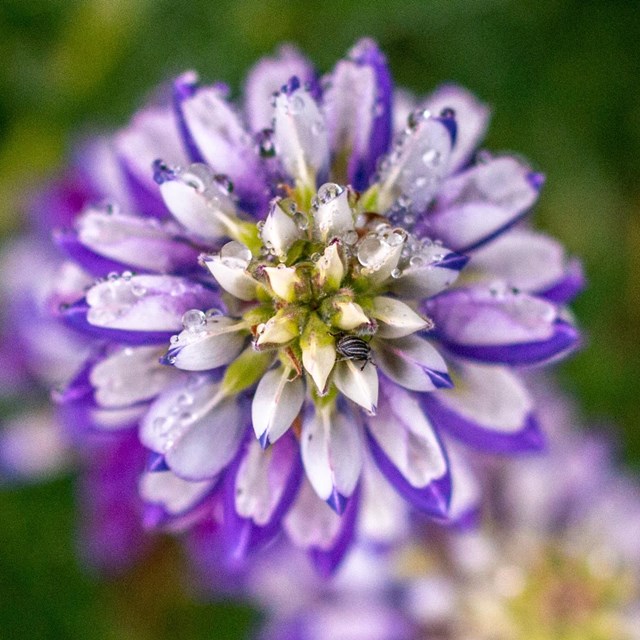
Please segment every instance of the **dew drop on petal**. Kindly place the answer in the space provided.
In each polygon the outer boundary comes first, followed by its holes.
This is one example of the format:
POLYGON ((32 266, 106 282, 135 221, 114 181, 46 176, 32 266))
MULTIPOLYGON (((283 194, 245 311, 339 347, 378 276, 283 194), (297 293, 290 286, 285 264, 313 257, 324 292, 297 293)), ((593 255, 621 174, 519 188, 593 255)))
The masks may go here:
POLYGON ((182 325, 185 330, 196 333, 202 330, 206 325, 206 317, 205 313, 198 309, 192 309, 185 312, 182 317, 182 325))

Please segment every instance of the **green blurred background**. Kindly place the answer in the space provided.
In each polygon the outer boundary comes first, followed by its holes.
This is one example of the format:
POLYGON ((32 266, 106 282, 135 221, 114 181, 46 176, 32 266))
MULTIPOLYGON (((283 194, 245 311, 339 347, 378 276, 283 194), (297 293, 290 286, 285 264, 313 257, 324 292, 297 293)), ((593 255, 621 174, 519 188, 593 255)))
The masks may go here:
MULTIPOLYGON (((587 348, 561 369, 563 384, 577 394, 586 416, 592 420, 608 420, 620 426, 623 453, 630 466, 640 465, 639 393, 640 355, 640 10, 636 1, 496 0, 349 1, 205 0, 182 2, 163 0, 1 0, 0 9, 0 223, 3 234, 19 229, 23 195, 62 162, 76 139, 96 126, 122 125, 155 84, 186 68, 197 68, 205 80, 225 80, 237 93, 249 64, 284 40, 298 44, 324 72, 362 35, 373 35, 386 51, 397 83, 422 94, 446 79, 462 83, 495 108, 487 148, 518 151, 547 174, 548 180, 535 215, 537 224, 557 236, 584 261, 590 286, 573 307, 587 335, 587 348)), ((247 606, 195 603, 182 586, 182 571, 174 547, 158 549, 152 559, 126 577, 99 582, 78 567, 73 550, 73 488, 68 478, 43 486, 26 488, 0 495, 0 638, 104 639, 242 638, 256 617, 247 606)))

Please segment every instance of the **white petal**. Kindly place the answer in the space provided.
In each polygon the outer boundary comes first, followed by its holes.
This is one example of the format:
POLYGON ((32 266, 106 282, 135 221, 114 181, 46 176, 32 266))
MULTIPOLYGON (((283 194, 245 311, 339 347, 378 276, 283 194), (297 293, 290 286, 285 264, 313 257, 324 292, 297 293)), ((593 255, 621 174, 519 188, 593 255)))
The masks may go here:
POLYGON ((288 250, 295 241, 304 237, 303 232, 292 218, 282 208, 283 204, 282 201, 275 201, 272 206, 260 233, 264 244, 272 249, 281 259, 285 256, 288 250))
POLYGON ((337 290, 340 286, 345 272, 344 265, 340 256, 337 243, 334 243, 325 248, 323 255, 317 261, 315 267, 317 275, 319 287, 326 290, 337 290))
POLYGON ((89 306, 86 317, 89 323, 96 326, 115 329, 147 331, 174 331, 180 327, 183 313, 192 308, 207 308, 211 306, 212 294, 206 288, 187 279, 168 275, 139 275, 130 277, 109 278, 94 285, 86 292, 86 301, 89 306))
POLYGON ((317 410, 306 418, 303 424, 300 442, 302 458, 309 481, 320 498, 327 501, 336 491, 343 497, 349 497, 355 490, 362 466, 363 443, 359 425, 350 420, 339 411, 317 410))
POLYGON ((247 301, 254 300, 256 296, 257 281, 246 271, 252 257, 249 249, 237 241, 233 241, 224 245, 219 255, 212 255, 204 258, 205 264, 220 286, 237 298, 247 301))
POLYGON ((386 338, 397 338, 409 335, 427 327, 429 323, 406 304, 398 300, 389 297, 377 296, 373 301, 371 315, 380 322, 376 334, 377 337, 386 338))
POLYGON ((165 512, 171 516, 180 515, 194 506, 214 487, 214 481, 210 480, 192 482, 182 479, 169 470, 160 472, 146 472, 140 477, 139 486, 139 493, 143 501, 162 506, 165 512))
POLYGON ((235 482, 235 505, 238 515, 244 518, 251 518, 257 526, 263 526, 269 522, 283 495, 289 476, 292 464, 292 456, 298 456, 297 444, 286 440, 281 440, 266 451, 262 449, 256 440, 251 440, 247 447, 247 452, 239 467, 235 482))
POLYGON ((313 209, 313 225, 315 237, 325 242, 336 236, 340 236, 354 229, 354 216, 348 201, 348 190, 333 183, 325 183, 318 189, 316 205, 313 209))
POLYGON ((277 267, 264 267, 264 271, 268 274, 269 283, 274 293, 281 298, 289 302, 294 302, 296 295, 295 287, 301 282, 294 267, 286 267, 281 264, 277 267))
POLYGON ((371 363, 365 363, 364 367, 359 363, 349 360, 336 363, 333 379, 334 382, 341 393, 361 406, 367 411, 375 414, 378 400, 378 376, 376 367, 371 363))
POLYGON ((145 108, 135 115, 130 125, 118 133, 115 138, 115 145, 117 152, 125 161, 127 167, 141 183, 145 185, 152 193, 157 188, 153 180, 152 165, 157 159, 161 158, 173 164, 184 164, 186 160, 179 134, 176 119, 172 109, 167 106, 157 108, 145 108))
POLYGON ((201 312, 203 323, 186 329, 173 338, 166 358, 167 362, 182 370, 191 371, 202 371, 216 368, 232 362, 243 348, 247 335, 246 325, 236 319, 220 316, 207 317, 201 312))
POLYGON ((364 312, 361 306, 353 302, 336 302, 337 315, 334 321, 335 325, 339 328, 346 331, 350 331, 364 324, 368 324, 370 321, 368 317, 364 312))
POLYGON ((305 369, 312 377, 320 393, 324 393, 328 377, 334 366, 336 359, 335 342, 324 323, 316 316, 312 316, 309 320, 300 341, 303 365, 305 369))
POLYGON ((424 247, 420 253, 412 257, 408 265, 402 268, 400 277, 391 281, 390 291, 403 297, 416 300, 433 296, 451 286, 457 279, 461 269, 464 265, 465 257, 451 252, 441 245, 433 244, 424 247))
POLYGON ((235 455, 245 429, 245 423, 240 408, 234 399, 224 398, 220 392, 220 384, 211 382, 206 376, 189 376, 185 381, 169 389, 159 396, 150 408, 141 423, 140 437, 143 444, 154 451, 164 454, 167 464, 180 477, 191 480, 200 480, 213 477, 223 469, 235 455))
POLYGON ((328 141, 324 117, 312 96, 304 89, 296 89, 290 93, 282 92, 276 97, 274 127, 275 131, 274 137, 277 153, 285 169, 289 174, 309 187, 314 187, 316 174, 327 166, 329 155, 328 141))
POLYGON ((520 431, 534 408, 533 400, 521 380, 506 367, 481 365, 465 362, 461 367, 461 382, 452 389, 444 390, 438 394, 437 401, 450 408, 460 415, 472 422, 505 433, 520 431))
POLYGON ((90 381, 95 390, 95 398, 98 404, 107 408, 121 407, 147 400, 154 397, 168 385, 176 379, 176 372, 167 367, 160 364, 159 360, 163 352, 163 348, 143 346, 141 347, 126 347, 118 350, 96 364, 90 372, 90 381))
POLYGON ((407 206, 416 211, 423 211, 433 198, 437 191, 443 178, 448 171, 452 142, 450 131, 439 119, 427 117, 419 120, 414 129, 403 133, 397 141, 394 150, 383 162, 381 167, 379 203, 380 211, 386 211, 400 198, 404 198, 407 206))
POLYGON ((265 324, 258 327, 256 346, 286 344, 298 336, 298 328, 295 322, 282 311, 268 320, 265 324))
POLYGON ((382 449, 391 461, 413 487, 422 488, 446 473, 448 467, 444 454, 431 426, 417 400, 401 387, 383 387, 377 415, 367 419, 369 429, 382 449))
POLYGON ((302 484, 295 502, 283 522, 285 530, 295 545, 304 549, 317 548, 328 551, 333 545, 341 527, 341 517, 317 496, 309 482, 305 480, 302 484))
POLYGON ((252 404, 252 420, 255 433, 260 442, 273 443, 284 434, 300 412, 305 395, 304 385, 300 377, 289 381, 290 369, 282 367, 268 371, 261 379, 255 392, 252 404))
POLYGON ((374 344, 376 361, 386 376, 403 387, 417 391, 432 391, 442 385, 435 383, 439 378, 439 374, 447 374, 447 366, 444 360, 437 350, 426 340, 415 335, 411 335, 403 338, 391 340, 376 340, 374 344))

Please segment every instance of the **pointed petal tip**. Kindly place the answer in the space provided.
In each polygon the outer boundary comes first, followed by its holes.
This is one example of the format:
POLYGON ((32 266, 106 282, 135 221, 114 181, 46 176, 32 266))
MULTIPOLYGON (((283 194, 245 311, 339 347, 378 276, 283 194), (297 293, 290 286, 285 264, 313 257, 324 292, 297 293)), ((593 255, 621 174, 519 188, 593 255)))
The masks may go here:
POLYGON ((173 366, 177 355, 178 349, 170 349, 158 359, 159 363, 166 366, 173 366))
POLYGON ((526 177, 529 183, 535 190, 539 191, 543 186, 546 180, 545 174, 538 172, 529 172, 526 177))
POLYGON ((269 447, 271 443, 268 434, 265 430, 258 438, 259 443, 262 449, 265 450, 269 447))
POLYGON ((445 268, 457 271, 461 270, 466 266, 469 261, 469 257, 465 255, 458 253, 454 252, 450 252, 434 265, 440 268, 445 268))
POLYGON ((437 389, 449 389, 454 387, 453 381, 447 372, 443 372, 434 370, 425 370, 428 376, 436 388, 437 389))
POLYGON ((349 499, 349 498, 341 494, 334 488, 331 494, 327 500, 326 498, 326 503, 339 515, 343 514, 349 499))
POLYGON ((157 472, 168 471, 169 467, 166 462, 164 455, 156 452, 150 452, 146 464, 146 471, 151 472, 157 472))
POLYGON ((451 143, 452 147, 455 146, 456 141, 457 137, 457 129, 458 129, 454 111, 451 109, 444 109, 440 115, 440 116, 435 119, 442 124, 447 130, 449 134, 451 139, 451 143))

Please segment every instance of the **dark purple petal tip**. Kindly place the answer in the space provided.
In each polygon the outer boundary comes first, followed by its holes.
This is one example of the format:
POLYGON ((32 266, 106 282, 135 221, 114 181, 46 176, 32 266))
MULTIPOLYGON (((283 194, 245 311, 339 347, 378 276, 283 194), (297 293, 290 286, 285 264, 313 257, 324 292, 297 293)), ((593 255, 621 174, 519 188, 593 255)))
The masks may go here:
POLYGON ((170 469, 166 462, 164 455, 156 452, 149 452, 148 458, 146 464, 146 470, 150 472, 158 472, 167 471, 170 469))
POLYGON ((454 252, 450 252, 440 260, 432 264, 432 266, 440 268, 445 268, 458 271, 462 270, 465 267, 469 260, 469 256, 454 252))
POLYGON ((173 88, 174 98, 180 101, 192 97, 196 92, 199 85, 198 77, 195 72, 186 72, 175 79, 173 83, 173 88))
POLYGON ((294 75, 290 78, 286 84, 282 86, 282 92, 288 95, 290 95, 301 87, 301 83, 299 77, 294 75))
POLYGON ((346 497, 341 494, 334 488, 331 495, 326 501, 326 502, 338 515, 342 515, 345 509, 348 502, 348 497, 346 497))
POLYGON ((452 147, 455 146, 456 141, 457 137, 457 123, 455 117, 455 113, 450 109, 444 109, 440 117, 434 118, 439 122, 446 128, 449 133, 451 139, 451 143, 452 147))
POLYGON ((175 173, 173 169, 161 159, 156 159, 152 164, 153 179, 159 186, 167 182, 175 179, 175 173))
POLYGON ((448 373, 429 369, 425 369, 425 371, 436 388, 440 389, 445 388, 445 389, 454 387, 454 383, 448 373))
POLYGON ((260 435, 258 439, 259 443, 263 450, 265 450, 271 445, 268 435, 269 434, 265 431, 260 435))
POLYGON ((546 179, 545 175, 539 172, 531 172, 527 174, 527 180, 531 186, 535 189, 539 191, 545 183, 546 179))

